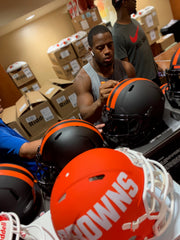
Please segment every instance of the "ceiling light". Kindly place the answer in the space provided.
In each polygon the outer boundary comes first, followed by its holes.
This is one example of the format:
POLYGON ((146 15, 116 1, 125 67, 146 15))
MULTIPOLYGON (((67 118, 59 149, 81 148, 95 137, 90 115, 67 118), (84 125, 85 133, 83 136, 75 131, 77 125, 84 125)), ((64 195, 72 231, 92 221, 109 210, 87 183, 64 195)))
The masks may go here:
POLYGON ((27 21, 35 17, 35 15, 32 15, 26 18, 27 21))

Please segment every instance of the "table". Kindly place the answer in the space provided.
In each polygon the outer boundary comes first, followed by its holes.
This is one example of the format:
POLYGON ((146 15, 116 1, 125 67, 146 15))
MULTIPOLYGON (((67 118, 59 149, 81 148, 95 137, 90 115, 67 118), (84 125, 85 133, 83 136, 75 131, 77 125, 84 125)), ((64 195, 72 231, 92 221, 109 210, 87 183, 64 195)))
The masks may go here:
POLYGON ((180 42, 178 43, 177 44, 172 46, 172 47, 158 55, 154 58, 156 63, 164 70, 167 69, 169 69, 171 59, 174 53, 180 46, 180 42))

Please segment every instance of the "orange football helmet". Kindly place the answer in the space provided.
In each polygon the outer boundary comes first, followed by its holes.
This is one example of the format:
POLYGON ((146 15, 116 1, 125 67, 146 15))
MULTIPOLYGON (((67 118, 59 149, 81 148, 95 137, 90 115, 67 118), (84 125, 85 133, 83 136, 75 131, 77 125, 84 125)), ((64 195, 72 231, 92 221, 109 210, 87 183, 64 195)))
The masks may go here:
POLYGON ((106 240, 113 239, 133 240, 131 239, 141 240, 148 239, 162 234, 170 223, 172 217, 174 205, 174 200, 172 179, 163 166, 155 161, 147 159, 140 153, 124 148, 117 150, 105 148, 98 148, 89 150, 79 155, 69 162, 59 175, 53 187, 50 204, 50 208, 53 225, 59 239, 86 239, 90 240, 101 239, 106 240))

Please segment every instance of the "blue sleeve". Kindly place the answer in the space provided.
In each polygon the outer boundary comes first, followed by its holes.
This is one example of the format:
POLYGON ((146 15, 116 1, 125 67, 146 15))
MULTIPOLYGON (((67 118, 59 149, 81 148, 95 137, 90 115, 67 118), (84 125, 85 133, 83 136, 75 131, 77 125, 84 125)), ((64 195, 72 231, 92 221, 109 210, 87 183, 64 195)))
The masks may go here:
POLYGON ((27 140, 17 133, 12 129, 5 125, 1 119, 0 126, 0 154, 2 158, 10 156, 17 157, 19 157, 19 151, 23 143, 28 142, 27 140))

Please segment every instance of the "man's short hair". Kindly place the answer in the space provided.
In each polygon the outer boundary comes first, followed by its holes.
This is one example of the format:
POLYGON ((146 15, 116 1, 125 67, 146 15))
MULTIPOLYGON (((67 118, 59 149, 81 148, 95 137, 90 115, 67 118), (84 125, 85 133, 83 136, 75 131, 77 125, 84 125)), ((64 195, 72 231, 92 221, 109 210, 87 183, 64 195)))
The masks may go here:
POLYGON ((121 8, 122 2, 122 0, 112 0, 112 4, 116 11, 117 11, 121 8))
POLYGON ((93 36, 94 36, 100 33, 104 33, 108 32, 112 35, 111 31, 108 29, 109 28, 103 25, 97 25, 91 29, 88 34, 88 43, 91 48, 93 47, 93 36))

